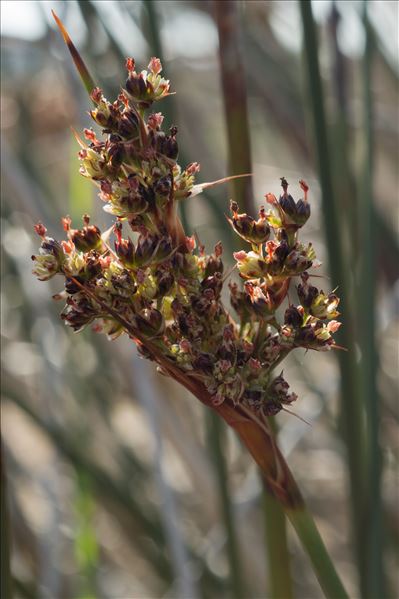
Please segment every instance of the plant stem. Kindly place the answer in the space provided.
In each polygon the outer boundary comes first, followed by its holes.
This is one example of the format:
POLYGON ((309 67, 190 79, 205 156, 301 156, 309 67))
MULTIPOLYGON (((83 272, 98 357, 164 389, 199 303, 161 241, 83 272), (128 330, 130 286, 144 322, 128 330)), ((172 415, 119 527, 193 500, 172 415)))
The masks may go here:
POLYGON ((340 599, 349 598, 336 572, 313 520, 306 508, 298 509, 286 509, 286 513, 297 533, 300 540, 312 563, 314 571, 324 592, 327 599, 340 599))
MULTIPOLYGON (((235 429, 237 433, 257 463, 261 470, 267 490, 282 507, 293 525, 304 549, 309 556, 315 573, 327 599, 347 598, 348 596, 335 570, 334 566, 311 516, 308 512, 301 494, 285 460, 275 442, 272 434, 265 423, 253 418, 243 417, 239 410, 230 406, 225 402, 215 409, 226 422, 235 429)), ((210 402, 203 393, 196 396, 209 406, 210 402)))
MULTIPOLYGON (((266 535, 266 547, 271 599, 291 599, 293 595, 290 565, 290 558, 287 541, 286 519, 284 511, 279 502, 264 488, 263 498, 266 535)), ((276 438, 278 427, 274 418, 268 418, 268 423, 275 440, 276 438)))
POLYGON ((354 315, 353 306, 350 305, 350 291, 351 287, 347 269, 345 265, 340 218, 334 195, 324 102, 318 59, 318 51, 315 26, 313 19, 310 0, 302 0, 300 4, 304 35, 306 61, 308 74, 310 103, 312 111, 313 128, 317 151, 317 157, 322 191, 323 213, 331 276, 334 284, 340 286, 342 311, 346 316, 345 325, 340 336, 341 344, 350 350, 344 356, 341 351, 338 356, 342 380, 342 403, 343 431, 348 453, 350 476, 352 509, 357 555, 361 580, 365 580, 364 543, 366 515, 365 504, 365 494, 366 486, 364 413, 360 391, 359 375, 355 357, 355 338, 353 329, 354 315))
POLYGON ((10 566, 10 543, 9 516, 7 502, 6 479, 5 466, 4 461, 3 448, 1 447, 0 463, 1 473, 1 544, 1 597, 5 599, 12 599, 13 594, 12 589, 12 584, 10 566))
MULTIPOLYGON (((239 23, 238 13, 239 3, 233 0, 215 0, 214 5, 219 37, 219 53, 228 141, 229 170, 232 175, 251 172, 251 156, 245 75, 240 54, 239 23)), ((242 201, 244 210, 250 214, 253 210, 253 195, 251 178, 234 180, 234 196, 237 201, 242 201)))
POLYGON ((275 442, 273 435, 267 422, 262 421, 243 405, 235 406, 226 401, 216 407, 213 403, 211 395, 201 384, 194 380, 190 380, 174 364, 157 353, 154 347, 154 357, 169 375, 180 383, 191 392, 205 405, 217 412, 236 432, 260 468, 267 489, 274 499, 279 502, 296 529, 300 540, 312 563, 313 568, 327 599, 335 599, 348 597, 313 521, 305 506, 304 501, 293 476, 285 460, 275 442))
POLYGON ((381 484, 381 452, 379 442, 379 400, 376 382, 378 367, 378 356, 375 343, 375 295, 376 269, 375 228, 373 214, 373 111, 371 89, 372 79, 371 75, 373 44, 372 33, 367 14, 367 3, 364 2, 363 22, 366 34, 366 43, 363 64, 364 131, 364 162, 362 176, 362 189, 359 219, 361 227, 362 249, 361 267, 360 271, 361 277, 360 285, 361 289, 362 305, 360 320, 362 324, 361 332, 362 362, 364 374, 363 389, 366 405, 368 425, 368 525, 367 529, 368 533, 366 562, 367 568, 366 591, 365 596, 371 598, 384 596, 382 527, 381 484))
POLYGON ((335 599, 348 597, 312 519, 305 506, 302 496, 291 472, 274 439, 273 435, 267 422, 262 422, 259 418, 243 405, 235 406, 226 401, 219 405, 215 406, 209 393, 202 384, 188 377, 173 363, 157 352, 157 348, 147 343, 154 356, 167 374, 179 382, 205 405, 217 412, 236 432, 260 468, 267 489, 274 499, 280 503, 296 529, 301 542, 305 550, 311 559, 314 571, 323 589, 327 599, 335 599))
POLYGON ((240 599, 244 596, 242 580, 241 565, 238 549, 234 520, 233 508, 229 493, 228 476, 225 457, 223 451, 223 442, 225 437, 222 423, 218 415, 208 410, 207 418, 209 442, 216 471, 223 516, 227 535, 227 549, 230 571, 232 595, 236 599, 240 599))
POLYGON ((270 595, 270 599, 290 599, 293 597, 291 581, 290 564, 290 558, 287 545, 286 519, 284 511, 281 506, 271 494, 266 490, 264 494, 264 511, 266 527, 266 545, 268 564, 268 571, 270 583, 269 589, 270 595))

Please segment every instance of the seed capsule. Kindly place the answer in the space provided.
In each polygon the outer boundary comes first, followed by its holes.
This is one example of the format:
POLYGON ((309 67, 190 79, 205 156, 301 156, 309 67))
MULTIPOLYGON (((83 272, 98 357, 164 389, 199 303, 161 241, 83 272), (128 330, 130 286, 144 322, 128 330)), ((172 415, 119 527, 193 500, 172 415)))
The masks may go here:
POLYGON ((71 238, 77 250, 83 252, 87 252, 91 250, 101 250, 103 246, 100 229, 93 225, 89 225, 84 227, 80 230, 71 230, 71 238))
POLYGON ((292 306, 290 306, 290 307, 286 309, 284 317, 284 322, 294 328, 296 328, 300 327, 303 323, 303 317, 302 315, 296 307, 292 306))
POLYGON ((149 309, 144 309, 141 313, 135 316, 135 322, 138 329, 143 335, 149 339, 153 339, 162 335, 165 329, 165 324, 163 316, 160 311, 153 308, 147 308, 149 309))

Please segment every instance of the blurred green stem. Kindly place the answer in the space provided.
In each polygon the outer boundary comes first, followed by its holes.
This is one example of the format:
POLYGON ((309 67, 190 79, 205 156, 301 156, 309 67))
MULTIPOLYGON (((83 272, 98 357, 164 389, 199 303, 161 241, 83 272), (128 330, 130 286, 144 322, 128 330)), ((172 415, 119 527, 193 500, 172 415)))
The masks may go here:
MULTIPOLYGON (((271 599, 291 599, 293 595, 290 564, 290 558, 287 541, 286 518, 284 511, 280 503, 269 493, 267 489, 264 489, 263 493, 266 540, 266 548, 271 599)), ((269 418, 268 420, 271 432, 276 437, 278 428, 274 418, 269 418)))
POLYGON ((77 468, 76 474, 75 497, 75 514, 76 518, 74 546, 75 546, 75 555, 81 576, 80 591, 80 597, 87 599, 93 599, 97 596, 96 585, 96 575, 98 571, 99 559, 99 546, 97 540, 94 522, 95 510, 95 504, 91 487, 90 479, 83 469, 77 468))
POLYGON ((13 594, 10 567, 10 542, 9 519, 7 500, 7 489, 3 447, 1 446, 0 462, 1 474, 1 599, 12 599, 13 594))
POLYGON ((327 599, 347 599, 348 596, 336 572, 313 520, 306 508, 291 509, 287 508, 286 513, 297 533, 300 539, 302 544, 311 560, 314 571, 324 592, 327 599))
POLYGON ((375 342, 375 303, 376 261, 375 227, 373 213, 373 113, 371 89, 372 81, 371 75, 373 44, 372 32, 367 14, 367 1, 364 5, 363 19, 366 36, 366 43, 363 64, 364 131, 364 159, 362 177, 362 189, 359 219, 361 227, 362 250, 360 287, 362 299, 360 319, 361 329, 362 364, 364 373, 363 388, 368 419, 368 509, 367 544, 368 552, 366 557, 367 571, 365 594, 366 598, 384 597, 382 525, 381 492, 381 452, 379 442, 379 400, 376 382, 378 366, 378 355, 375 342))
POLYGON ((162 44, 159 32, 160 30, 158 17, 154 0, 144 0, 142 3, 145 19, 144 30, 146 33, 150 47, 156 57, 160 58, 161 62, 164 61, 162 44))
MULTIPOLYGON (((239 21, 238 15, 239 3, 233 0, 215 1, 214 6, 219 37, 219 55, 226 121, 228 142, 229 171, 231 175, 251 173, 251 153, 249 131, 245 75, 240 54, 239 21)), ((251 178, 244 178, 233 181, 234 196, 235 200, 240 202, 247 213, 253 212, 253 194, 251 178)))
POLYGON ((286 519, 284 511, 279 503, 266 491, 264 494, 264 509, 266 525, 266 547, 268 563, 268 567, 270 599, 290 599, 293 597, 291 580, 290 563, 290 558, 288 550, 287 542, 286 519))
POLYGON ((339 352, 338 356, 341 373, 343 432, 347 448, 350 474, 352 513, 356 546, 361 580, 365 580, 366 575, 364 562, 366 517, 365 503, 366 479, 364 413, 359 381, 359 375, 355 358, 355 341, 353 328, 354 310, 350 303, 351 288, 348 269, 345 262, 342 244, 342 219, 334 197, 329 145, 328 144, 326 119, 324 109, 324 100, 318 60, 318 50, 315 26, 310 1, 302 0, 300 4, 304 35, 305 52, 309 86, 309 99, 311 108, 313 131, 316 144, 319 174, 322 191, 323 215, 329 258, 329 264, 333 285, 340 285, 342 313, 346 316, 340 339, 342 345, 348 349, 347 353, 339 352))
POLYGON ((207 411, 208 436, 211 453, 217 475, 217 480, 223 515, 227 536, 227 551, 229 562, 231 580, 232 596, 236 599, 241 599, 244 597, 240 557, 239 557, 235 527, 233 509, 229 491, 228 476, 225 457, 223 451, 225 435, 224 426, 218 415, 211 411, 207 411))
POLYGON ((332 6, 329 24, 333 49, 333 87, 335 95, 336 103, 333 125, 330 129, 332 142, 331 150, 333 161, 334 172, 341 175, 334 179, 335 191, 339 209, 345 211, 347 226, 345 232, 346 236, 343 242, 351 247, 355 260, 360 254, 359 240, 357 202, 355 183, 351 170, 351 163, 350 156, 352 151, 348 128, 347 67, 346 58, 341 51, 338 39, 338 31, 341 15, 334 0, 332 6))

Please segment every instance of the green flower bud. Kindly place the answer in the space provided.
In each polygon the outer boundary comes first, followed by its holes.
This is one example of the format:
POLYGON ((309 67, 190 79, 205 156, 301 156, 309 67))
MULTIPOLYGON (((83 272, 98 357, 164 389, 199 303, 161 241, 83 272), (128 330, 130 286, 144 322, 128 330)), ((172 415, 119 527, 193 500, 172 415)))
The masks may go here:
POLYGON ((90 147, 80 150, 79 155, 82 165, 80 169, 81 174, 86 177, 90 178, 94 180, 101 180, 106 178, 106 168, 105 170, 106 161, 104 157, 101 153, 94 150, 94 149, 90 147))
POLYGON ((267 265, 264 260, 261 259, 257 253, 252 251, 248 252, 243 251, 239 251, 234 253, 233 255, 238 264, 238 268, 240 275, 244 278, 258 278, 263 276, 267 274, 267 265))
POLYGON ((311 315, 319 319, 326 319, 330 320, 338 317, 339 313, 336 309, 340 301, 338 297, 333 293, 332 293, 327 296, 321 291, 313 300, 310 306, 310 310, 309 311, 311 315))
POLYGON ((57 241, 48 237, 44 237, 39 250, 39 255, 33 255, 31 260, 35 261, 35 266, 31 272, 41 281, 46 281, 52 278, 55 274, 60 273, 65 262, 65 255, 61 244, 57 241))
POLYGON ((120 336, 124 331, 123 326, 119 322, 112 318, 103 318, 99 320, 93 328, 96 332, 100 332, 106 334, 109 339, 114 340, 120 336))

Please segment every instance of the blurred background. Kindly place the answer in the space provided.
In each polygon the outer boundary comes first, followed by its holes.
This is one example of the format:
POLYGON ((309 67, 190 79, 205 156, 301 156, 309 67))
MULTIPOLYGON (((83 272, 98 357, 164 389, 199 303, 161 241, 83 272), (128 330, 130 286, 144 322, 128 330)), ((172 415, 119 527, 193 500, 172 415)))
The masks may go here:
MULTIPOLYGON (((51 8, 59 14, 95 79, 112 100, 125 80, 124 57, 132 55, 143 69, 153 55, 160 56, 175 93, 160 105, 168 124, 179 126, 180 163, 201 162, 201 182, 240 172, 253 172, 252 185, 221 186, 182 205, 182 218, 190 234, 196 231, 209 252, 221 238, 227 266, 237 245, 224 219, 233 195, 243 209, 256 211, 268 192, 279 193, 279 177, 286 176, 293 196, 298 199, 300 177, 309 183, 312 214, 303 236, 314 243, 326 279, 317 282, 326 292, 338 285, 343 304, 341 344, 351 351, 322 354, 299 352, 287 361, 285 374, 299 398, 294 410, 311 425, 285 413, 277 417, 279 441, 351 597, 396 597, 398 593, 398 397, 397 393, 399 285, 398 280, 398 4, 394 2, 312 1, 312 13, 302 3, 286 1, 109 1, 1 2, 2 41, 1 132, 2 215, 1 220, 2 266, 2 599, 14 596, 22 599, 263 598, 273 597, 267 555, 274 547, 258 469, 233 434, 176 384, 157 375, 152 365, 138 358, 133 344, 125 338, 112 343, 88 330, 76 336, 59 321, 60 305, 50 299, 58 282, 40 283, 31 275, 31 256, 39 247, 32 225, 42 219, 52 236, 61 238, 60 217, 69 213, 78 227, 85 211, 101 228, 109 223, 89 182, 78 174, 77 146, 70 129, 91 126, 88 99, 51 17, 51 8)), ((292 529, 287 529, 294 597, 317 599, 323 595, 292 529)))

